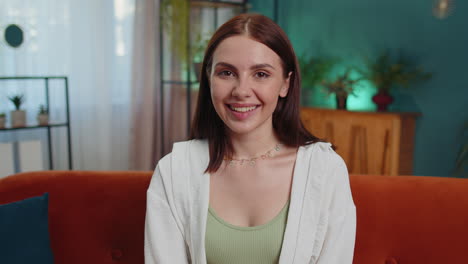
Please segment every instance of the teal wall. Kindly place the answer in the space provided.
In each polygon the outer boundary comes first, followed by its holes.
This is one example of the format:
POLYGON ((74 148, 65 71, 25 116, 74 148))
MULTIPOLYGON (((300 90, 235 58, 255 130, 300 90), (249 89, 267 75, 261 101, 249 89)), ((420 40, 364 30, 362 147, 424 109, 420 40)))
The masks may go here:
MULTIPOLYGON (((417 121, 414 163, 414 175, 450 176, 453 171, 456 156, 461 144, 461 131, 464 123, 468 121, 468 1, 455 1, 456 6, 451 15, 443 21, 432 16, 432 0, 330 0, 326 1, 310 0, 279 1, 278 22, 289 36, 298 56, 305 54, 321 54, 338 56, 353 64, 358 63, 365 56, 372 56, 384 49, 401 49, 412 56, 427 70, 436 74, 430 81, 416 85, 408 89, 395 89, 393 93, 395 101, 390 110, 419 112, 423 115, 417 121)), ((375 106, 369 100, 375 89, 369 86, 360 89, 357 98, 351 98, 349 103, 352 110, 375 110, 375 106)), ((252 0, 252 11, 264 14, 273 18, 273 1, 252 0)), ((312 106, 333 107, 331 99, 315 91, 309 101, 312 106)))

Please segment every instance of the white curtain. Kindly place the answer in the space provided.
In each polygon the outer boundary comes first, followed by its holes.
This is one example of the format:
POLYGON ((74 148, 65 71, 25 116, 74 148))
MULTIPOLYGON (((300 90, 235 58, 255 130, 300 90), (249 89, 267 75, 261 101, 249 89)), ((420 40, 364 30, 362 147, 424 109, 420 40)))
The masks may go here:
MULTIPOLYGON (((129 168, 130 100, 131 96, 131 66, 133 46, 133 26, 135 7, 135 0, 0 0, 0 29, 2 36, 0 43, 0 76, 44 76, 57 75, 69 77, 69 92, 71 119, 72 151, 74 169, 85 170, 125 170, 129 168), (18 48, 9 47, 3 39, 3 31, 8 24, 18 24, 24 31, 24 44, 18 48)), ((34 120, 38 107, 44 100, 42 84, 35 81, 1 81, 0 86, 0 112, 9 112, 14 106, 7 100, 7 96, 18 93, 24 93, 26 100, 23 108, 28 112, 28 120, 34 120)), ((53 133, 54 169, 67 169, 68 165, 67 161, 66 134, 62 128, 53 133)), ((53 81, 51 85, 51 95, 50 114, 51 122, 64 119, 65 106, 61 81, 53 81)), ((24 138, 38 138, 43 141, 45 137, 42 132, 32 131, 0 132, 0 142, 24 138)))

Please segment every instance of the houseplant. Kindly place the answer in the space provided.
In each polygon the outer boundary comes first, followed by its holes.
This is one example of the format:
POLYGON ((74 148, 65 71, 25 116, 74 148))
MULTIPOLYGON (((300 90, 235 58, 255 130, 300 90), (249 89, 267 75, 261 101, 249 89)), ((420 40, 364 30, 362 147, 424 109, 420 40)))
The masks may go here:
POLYGON ((332 70, 339 60, 336 58, 321 56, 309 57, 308 59, 306 56, 302 56, 297 60, 299 61, 301 76, 301 88, 303 101, 302 104, 307 105, 307 100, 309 93, 311 93, 314 88, 323 86, 324 82, 329 76, 332 70))
POLYGON ((162 25, 169 38, 172 55, 183 61, 186 61, 188 54, 187 55, 188 32, 188 23, 190 16, 190 6, 189 1, 185 0, 163 0, 161 3, 161 7, 162 25))
POLYGON ((322 83, 325 88, 325 91, 329 94, 335 94, 336 98, 336 105, 337 109, 346 110, 347 108, 347 99, 349 95, 356 95, 354 92, 362 78, 353 79, 351 76, 352 68, 348 67, 342 74, 337 75, 333 81, 324 80, 322 83))
POLYGON ((15 108, 15 110, 11 112, 11 126, 14 127, 22 127, 26 125, 26 111, 20 109, 21 105, 24 101, 24 96, 20 94, 19 95, 15 95, 8 98, 14 104, 15 108))
MULTIPOLYGON (((205 50, 213 32, 203 32, 203 29, 197 19, 192 17, 191 20, 191 6, 190 1, 184 0, 162 0, 161 5, 162 23, 165 34, 166 33, 170 43, 169 46, 172 58, 179 63, 173 63, 174 68, 181 65, 184 70, 188 70, 191 65, 193 67, 196 79, 198 81, 201 69, 202 62, 205 50)), ((179 68, 174 71, 178 72, 179 68)))
POLYGON ((0 129, 4 129, 5 128, 6 118, 6 114, 2 112, 0 112, 0 129))
POLYGON ((414 66, 414 63, 406 56, 405 56, 400 52, 398 59, 394 60, 391 56, 389 51, 387 50, 382 52, 373 60, 366 60, 366 70, 361 72, 362 76, 374 84, 377 89, 377 94, 374 95, 372 99, 377 105, 377 111, 386 111, 389 104, 393 103, 393 98, 390 93, 391 89, 395 86, 409 87, 409 85, 421 81, 429 80, 432 76, 432 73, 426 72, 419 66, 414 66))
POLYGON ((48 125, 49 121, 49 114, 48 110, 44 105, 40 105, 39 110, 37 117, 38 124, 41 126, 48 125))

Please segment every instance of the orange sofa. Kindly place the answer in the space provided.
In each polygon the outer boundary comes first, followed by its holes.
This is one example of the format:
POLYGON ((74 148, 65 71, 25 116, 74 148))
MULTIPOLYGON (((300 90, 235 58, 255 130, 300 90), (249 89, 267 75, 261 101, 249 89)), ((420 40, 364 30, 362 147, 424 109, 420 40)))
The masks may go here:
MULTIPOLYGON (((106 172, 86 171, 44 171, 17 174, 0 179, 0 205, 49 192, 49 229, 55 264, 109 263, 113 262, 135 264, 144 263, 143 248, 146 192, 152 172, 124 172, 110 171, 106 172)), ((366 176, 352 175, 351 186, 357 210, 357 233, 354 263, 359 264, 457 264, 468 263, 468 179, 409 176, 366 176)))

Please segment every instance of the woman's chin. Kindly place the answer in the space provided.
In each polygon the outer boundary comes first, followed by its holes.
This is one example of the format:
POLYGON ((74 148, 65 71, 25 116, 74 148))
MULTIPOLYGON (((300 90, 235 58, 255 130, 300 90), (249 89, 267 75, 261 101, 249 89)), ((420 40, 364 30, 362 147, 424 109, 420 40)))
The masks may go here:
POLYGON ((268 126, 267 124, 258 122, 229 122, 225 125, 228 127, 229 131, 232 135, 249 135, 259 133, 261 133, 265 135, 268 134, 268 130, 273 130, 272 124, 268 126))
POLYGON ((229 124, 227 126, 230 134, 237 135, 245 135, 251 133, 255 130, 253 127, 247 125, 229 124))

